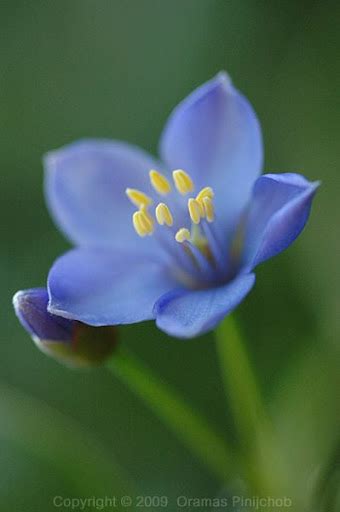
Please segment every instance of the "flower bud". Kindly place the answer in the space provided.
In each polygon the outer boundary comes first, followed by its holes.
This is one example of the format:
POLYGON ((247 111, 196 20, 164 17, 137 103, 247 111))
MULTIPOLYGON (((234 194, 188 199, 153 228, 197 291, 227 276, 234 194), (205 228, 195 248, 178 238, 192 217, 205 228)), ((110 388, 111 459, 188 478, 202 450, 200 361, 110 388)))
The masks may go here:
POLYGON ((104 362, 111 354, 117 343, 116 329, 111 326, 95 327, 73 320, 54 315, 48 312, 47 308, 49 300, 47 290, 43 288, 37 288, 17 292, 13 298, 15 312, 21 324, 31 336, 38 348, 48 355, 69 366, 78 367, 87 367, 99 365, 104 362))

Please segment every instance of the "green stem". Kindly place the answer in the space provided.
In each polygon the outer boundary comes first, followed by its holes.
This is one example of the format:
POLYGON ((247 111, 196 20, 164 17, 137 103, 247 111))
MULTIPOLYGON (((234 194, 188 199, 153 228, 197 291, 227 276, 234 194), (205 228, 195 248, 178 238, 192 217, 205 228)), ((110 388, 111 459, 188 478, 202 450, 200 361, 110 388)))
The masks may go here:
POLYGON ((109 364, 109 369, 125 383, 135 393, 143 400, 146 404, 177 436, 191 451, 194 455, 204 463, 219 480, 226 482, 235 463, 231 450, 226 444, 223 438, 218 435, 210 426, 208 422, 189 406, 183 398, 155 375, 135 357, 120 348, 114 355, 109 364))
MULTIPOLYGON (((272 423, 266 413, 258 383, 248 356, 247 350, 235 320, 229 315, 216 330, 216 342, 224 385, 229 404, 231 408, 238 436, 240 449, 240 458, 244 475, 251 492, 260 496, 274 496, 278 497, 289 496, 290 482, 289 470, 286 464, 286 460, 280 449, 272 423)), ((295 510, 295 503, 291 511, 295 510)))
POLYGON ((240 441, 246 452, 253 443, 254 436, 259 420, 264 418, 263 407, 259 388, 255 377, 239 330, 233 318, 229 316, 222 322, 216 330, 216 336, 217 352, 219 357, 223 382, 230 406, 232 410, 233 416, 240 441))
POLYGON ((219 357, 222 377, 228 402, 231 409, 238 437, 240 449, 240 458, 244 475, 252 493, 260 495, 275 494, 278 488, 279 468, 280 464, 277 457, 273 434, 265 415, 260 392, 256 378, 252 370, 252 366, 247 355, 247 351, 236 323, 230 315, 220 325, 216 330, 216 336, 217 352, 219 357))

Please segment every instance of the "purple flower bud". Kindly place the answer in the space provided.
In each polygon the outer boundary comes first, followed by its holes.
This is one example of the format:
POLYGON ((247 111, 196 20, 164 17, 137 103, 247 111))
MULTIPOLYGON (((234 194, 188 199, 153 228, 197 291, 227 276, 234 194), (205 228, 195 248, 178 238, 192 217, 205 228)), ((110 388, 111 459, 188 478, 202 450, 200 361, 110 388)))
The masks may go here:
POLYGON ((47 311, 48 301, 48 294, 46 288, 35 288, 18 292, 13 296, 13 303, 16 315, 23 326, 31 336, 38 348, 48 355, 69 366, 78 367, 94 366, 103 363, 111 354, 116 345, 117 339, 116 330, 113 326, 93 327, 83 323, 52 314, 47 311))

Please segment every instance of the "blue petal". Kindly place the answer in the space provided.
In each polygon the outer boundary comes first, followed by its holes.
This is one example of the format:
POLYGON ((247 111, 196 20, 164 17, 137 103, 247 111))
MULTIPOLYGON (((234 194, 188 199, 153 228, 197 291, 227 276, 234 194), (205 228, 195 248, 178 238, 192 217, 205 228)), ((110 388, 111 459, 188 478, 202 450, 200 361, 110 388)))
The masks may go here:
POLYGON ((216 77, 201 86, 180 103, 170 116, 162 135, 160 150, 162 158, 171 169, 182 168, 191 174, 198 189, 205 186, 212 186, 215 190, 216 215, 223 221, 232 224, 249 198, 253 184, 261 172, 263 153, 261 132, 258 120, 250 104, 233 86, 228 76, 224 73, 219 73, 216 77))
POLYGON ((94 326, 134 323, 154 318, 153 307, 159 297, 176 286, 176 282, 171 276, 166 267, 158 261, 154 261, 138 252, 89 249, 82 248, 73 250, 65 254, 55 262, 49 274, 48 285, 50 298, 49 311, 66 318, 78 320, 94 326))
POLYGON ((216 288, 189 292, 173 291, 160 298, 155 306, 156 320, 157 326, 168 334, 182 338, 191 338, 204 333, 212 329, 243 300, 253 286, 255 281, 255 274, 242 274, 226 285, 216 288))
MULTIPOLYGON (((137 148, 121 142, 113 142, 102 140, 84 140, 67 146, 47 154, 44 161, 46 173, 45 180, 45 186, 47 201, 52 214, 59 226, 70 239, 77 244, 88 246, 95 245, 116 247, 123 240, 124 245, 137 243, 137 236, 132 226, 131 218, 135 208, 126 197, 125 190, 128 187, 140 189, 148 193, 153 194, 148 177, 148 171, 153 168, 159 168, 153 158, 141 150, 137 148)), ((139 247, 143 245, 144 240, 139 240, 139 247)), ((152 239, 149 244, 155 243, 152 239)))
POLYGON ((261 176, 255 184, 246 221, 243 261, 247 268, 251 268, 286 249, 298 236, 307 222, 311 207, 312 200, 320 182, 311 183, 299 174, 286 173, 284 174, 270 174, 261 176))
POLYGON ((46 288, 36 288, 17 292, 13 298, 13 304, 15 312, 21 324, 34 339, 41 340, 71 342, 74 325, 74 322, 51 314, 47 311, 48 300, 49 300, 46 288))

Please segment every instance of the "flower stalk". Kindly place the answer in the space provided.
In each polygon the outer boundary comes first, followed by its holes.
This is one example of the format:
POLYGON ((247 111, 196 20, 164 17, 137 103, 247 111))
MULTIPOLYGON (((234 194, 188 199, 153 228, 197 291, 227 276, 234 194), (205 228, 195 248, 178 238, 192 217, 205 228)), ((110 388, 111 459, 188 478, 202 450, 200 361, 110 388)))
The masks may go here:
POLYGON ((222 482, 226 482, 231 474, 231 470, 235 471, 235 458, 231 449, 220 435, 214 431, 206 419, 198 413, 174 390, 162 380, 157 377, 154 373, 135 357, 126 351, 119 348, 108 364, 108 369, 128 386, 173 432, 184 445, 222 482))
POLYGON ((219 358, 222 378, 228 403, 231 410, 237 434, 241 461, 244 476, 252 492, 264 496, 272 486, 268 481, 262 466, 263 462, 259 447, 263 436, 266 420, 260 390, 243 340, 238 326, 233 316, 227 316, 215 330, 217 353, 219 358))
POLYGON ((216 329, 216 345, 220 363, 222 378, 226 394, 230 406, 232 410, 234 420, 241 445, 246 452, 253 443, 254 437, 259 421, 264 418, 264 409, 258 384, 254 374, 252 368, 247 352, 238 327, 233 317, 228 315, 216 329))
POLYGON ((217 352, 220 360, 221 373, 226 395, 237 432, 240 462, 242 466, 242 472, 251 492, 260 496, 273 495, 279 496, 287 490, 287 475, 282 455, 279 450, 272 425, 264 406, 261 392, 248 355, 246 346, 236 321, 232 316, 228 316, 221 323, 215 331, 217 352))

